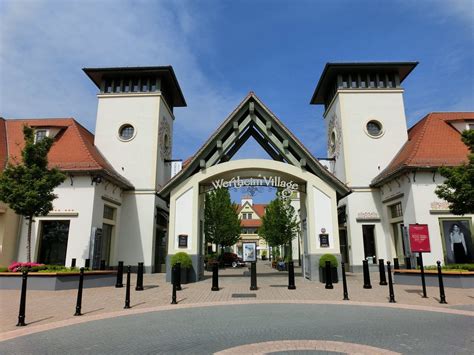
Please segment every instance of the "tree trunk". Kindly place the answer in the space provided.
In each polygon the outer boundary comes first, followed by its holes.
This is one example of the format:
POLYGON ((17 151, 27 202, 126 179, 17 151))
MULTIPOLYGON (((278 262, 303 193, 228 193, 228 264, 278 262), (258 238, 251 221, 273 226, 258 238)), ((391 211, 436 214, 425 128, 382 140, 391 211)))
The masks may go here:
POLYGON ((27 262, 31 262, 31 235, 33 219, 33 216, 29 216, 27 217, 29 221, 28 224, 27 245, 27 262))

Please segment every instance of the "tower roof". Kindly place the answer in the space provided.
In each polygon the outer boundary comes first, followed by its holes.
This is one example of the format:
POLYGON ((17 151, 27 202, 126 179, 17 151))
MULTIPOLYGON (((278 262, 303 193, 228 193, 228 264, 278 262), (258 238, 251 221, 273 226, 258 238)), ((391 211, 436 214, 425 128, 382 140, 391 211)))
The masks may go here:
POLYGON ((169 92, 172 101, 171 104, 175 107, 183 107, 187 106, 182 92, 172 66, 150 66, 148 67, 121 67, 99 68, 83 68, 83 70, 87 75, 95 84, 99 89, 103 79, 111 78, 124 75, 132 77, 135 76, 156 76, 163 80, 169 92))
POLYGON ((313 95, 309 104, 324 104, 326 95, 335 81, 338 74, 342 74, 365 71, 370 72, 394 72, 399 74, 400 83, 410 74, 413 69, 417 66, 418 62, 376 62, 334 63, 328 62, 325 66, 313 95))

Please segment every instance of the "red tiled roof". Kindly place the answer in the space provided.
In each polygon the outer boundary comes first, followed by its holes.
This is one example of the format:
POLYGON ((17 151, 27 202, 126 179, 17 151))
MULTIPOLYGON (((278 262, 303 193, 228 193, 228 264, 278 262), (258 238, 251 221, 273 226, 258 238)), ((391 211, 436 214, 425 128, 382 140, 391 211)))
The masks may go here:
POLYGON ((241 227, 260 227, 262 223, 262 220, 258 219, 242 219, 241 222, 241 227))
POLYGON ((54 167, 67 172, 99 172, 104 174, 112 180, 126 188, 133 188, 132 184, 126 179, 118 173, 102 155, 94 145, 94 135, 72 118, 60 118, 56 119, 5 119, 7 154, 3 155, 0 148, 0 161, 8 156, 9 161, 13 162, 21 160, 21 151, 24 147, 23 126, 26 124, 32 127, 50 127, 59 128, 60 132, 54 137, 55 141, 48 155, 49 166, 54 167))
MULTIPOLYGON (((265 213, 265 209, 267 205, 268 204, 252 204, 254 205, 250 205, 250 206, 259 217, 262 218, 265 213)), ((243 207, 243 205, 238 205, 237 212, 238 213, 240 213, 243 207)))
POLYGON ((469 151, 466 145, 462 142, 460 132, 448 122, 470 120, 474 120, 474 112, 448 112, 446 113, 431 113, 426 116, 408 130, 408 140, 403 146, 387 167, 372 181, 372 185, 377 185, 384 181, 388 178, 396 175, 407 169, 420 168, 437 168, 443 166, 456 166, 466 162, 469 151))

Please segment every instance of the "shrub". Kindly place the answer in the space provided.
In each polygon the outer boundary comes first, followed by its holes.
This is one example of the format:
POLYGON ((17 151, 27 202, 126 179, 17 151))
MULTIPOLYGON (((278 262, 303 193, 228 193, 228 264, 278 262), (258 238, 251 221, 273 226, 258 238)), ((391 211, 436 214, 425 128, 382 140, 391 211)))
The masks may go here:
POLYGON ((336 268, 338 267, 338 261, 336 257, 334 255, 330 254, 326 254, 322 255, 319 261, 319 265, 321 268, 325 268, 326 264, 326 261, 330 261, 331 267, 336 268))
POLYGON ((8 267, 0 267, 0 272, 8 272, 8 267))
POLYGON ((261 255, 262 257, 266 257, 267 255, 267 251, 266 250, 262 250, 261 255))
MULTIPOLYGON (((451 270, 470 271, 474 271, 474 264, 470 263, 471 264, 450 264, 442 266, 442 270, 451 270)), ((429 270, 437 270, 437 265, 429 265, 424 267, 424 269, 429 270)), ((418 267, 417 265, 417 269, 420 269, 419 265, 418 267)))
POLYGON ((178 252, 171 257, 171 266, 175 266, 178 263, 180 263, 182 268, 187 269, 191 268, 192 266, 192 260, 190 256, 185 252, 178 252))

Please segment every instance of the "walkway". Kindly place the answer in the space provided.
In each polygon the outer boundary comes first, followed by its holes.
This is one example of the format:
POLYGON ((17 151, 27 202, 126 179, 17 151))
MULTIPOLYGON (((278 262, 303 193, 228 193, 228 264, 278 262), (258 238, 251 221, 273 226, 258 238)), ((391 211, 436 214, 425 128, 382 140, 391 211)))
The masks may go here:
MULTIPOLYGON (((355 343, 398 352, 430 353, 463 353, 472 348, 472 327, 474 323, 474 298, 471 290, 446 289, 448 305, 439 305, 439 289, 428 287, 428 299, 421 298, 421 287, 395 285, 396 304, 388 304, 388 286, 378 286, 378 274, 371 274, 373 289, 362 289, 362 277, 358 274, 348 275, 350 301, 342 301, 342 283, 335 284, 334 290, 326 290, 323 284, 296 278, 296 290, 287 290, 287 274, 270 268, 266 263, 258 262, 258 291, 249 291, 250 278, 244 275, 248 269, 221 269, 220 292, 211 292, 211 278, 198 283, 183 285, 183 291, 178 292, 179 305, 171 305, 171 286, 164 282, 163 274, 145 275, 145 290, 139 292, 131 290, 131 310, 123 310, 125 290, 112 287, 85 289, 83 299, 83 317, 72 317, 75 307, 76 291, 28 291, 26 327, 16 327, 19 297, 19 291, 0 291, 2 321, 0 331, 0 353, 144 353, 212 353, 235 347, 231 353, 259 353, 279 351, 294 354, 293 349, 344 352, 349 348, 355 351, 355 343)), ((365 348, 361 353, 367 353, 375 349, 365 348)))

